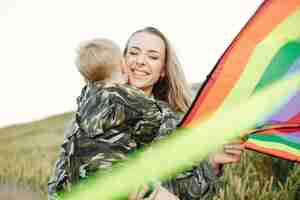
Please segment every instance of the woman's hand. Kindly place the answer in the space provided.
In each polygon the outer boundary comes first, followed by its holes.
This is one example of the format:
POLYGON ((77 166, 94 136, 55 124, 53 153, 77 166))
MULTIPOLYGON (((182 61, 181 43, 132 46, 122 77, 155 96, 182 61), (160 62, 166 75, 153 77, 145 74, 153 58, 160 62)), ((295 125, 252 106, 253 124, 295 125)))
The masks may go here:
POLYGON ((156 186, 154 191, 153 191, 149 197, 144 197, 147 192, 149 188, 148 186, 145 186, 137 192, 130 193, 128 197, 128 200, 179 200, 179 198, 173 194, 163 187, 161 186, 156 186))
POLYGON ((221 166, 224 164, 235 163, 240 161, 242 152, 244 150, 244 146, 242 142, 241 141, 237 141, 229 144, 225 144, 221 150, 211 154, 209 158, 209 160, 213 168, 216 175, 218 175, 220 172, 221 166))

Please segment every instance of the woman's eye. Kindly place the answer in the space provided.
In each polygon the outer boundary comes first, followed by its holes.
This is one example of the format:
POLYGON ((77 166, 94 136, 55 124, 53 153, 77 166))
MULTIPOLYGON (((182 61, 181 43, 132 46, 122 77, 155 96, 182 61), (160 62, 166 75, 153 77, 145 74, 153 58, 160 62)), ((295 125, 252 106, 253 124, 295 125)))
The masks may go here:
POLYGON ((148 56, 153 60, 158 60, 160 58, 157 56, 148 56))
POLYGON ((137 55, 138 53, 133 51, 129 51, 129 55, 137 55))

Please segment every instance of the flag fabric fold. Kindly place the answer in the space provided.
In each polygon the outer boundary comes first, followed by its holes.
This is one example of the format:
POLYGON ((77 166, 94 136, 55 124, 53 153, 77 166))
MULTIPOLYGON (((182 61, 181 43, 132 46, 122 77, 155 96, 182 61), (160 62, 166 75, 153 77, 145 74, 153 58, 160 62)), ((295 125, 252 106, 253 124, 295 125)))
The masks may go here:
MULTIPOLYGON (((219 60, 199 92, 192 106, 181 122, 180 127, 192 127, 196 124, 200 123, 205 118, 213 117, 225 109, 232 107, 247 99, 260 90, 271 85, 276 81, 300 74, 300 0, 288 0, 284 2, 277 0, 266 0, 262 4, 236 37, 219 60)), ((245 143, 247 148, 272 155, 291 160, 300 161, 300 87, 299 90, 295 95, 287 99, 278 110, 274 110, 270 117, 260 122, 252 129, 247 131, 249 134, 245 143)))

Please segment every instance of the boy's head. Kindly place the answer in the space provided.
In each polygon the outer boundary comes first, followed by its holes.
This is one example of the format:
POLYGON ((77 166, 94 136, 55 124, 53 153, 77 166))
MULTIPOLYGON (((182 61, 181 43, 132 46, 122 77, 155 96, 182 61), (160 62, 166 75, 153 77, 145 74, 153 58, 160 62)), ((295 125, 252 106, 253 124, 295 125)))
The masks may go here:
POLYGON ((80 44, 76 61, 76 64, 79 71, 87 81, 99 81, 108 80, 117 74, 121 74, 122 54, 120 48, 113 41, 106 39, 93 39, 84 42, 80 44))

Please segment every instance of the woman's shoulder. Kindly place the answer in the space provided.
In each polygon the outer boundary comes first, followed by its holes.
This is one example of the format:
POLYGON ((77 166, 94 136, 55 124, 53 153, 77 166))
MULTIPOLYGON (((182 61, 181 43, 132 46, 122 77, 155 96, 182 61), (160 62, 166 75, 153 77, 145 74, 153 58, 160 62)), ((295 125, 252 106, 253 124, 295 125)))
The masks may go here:
POLYGON ((177 120, 175 121, 179 121, 184 117, 184 113, 180 112, 178 112, 174 111, 171 107, 166 101, 160 100, 156 100, 156 101, 164 115, 169 117, 174 118, 177 120))
POLYGON ((169 104, 168 102, 161 100, 156 99, 156 103, 160 106, 162 110, 171 114, 178 115, 182 114, 179 112, 177 112, 173 109, 172 108, 169 104))

